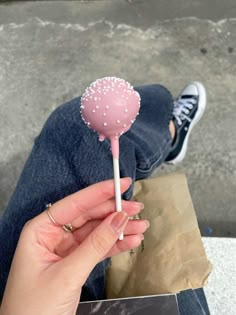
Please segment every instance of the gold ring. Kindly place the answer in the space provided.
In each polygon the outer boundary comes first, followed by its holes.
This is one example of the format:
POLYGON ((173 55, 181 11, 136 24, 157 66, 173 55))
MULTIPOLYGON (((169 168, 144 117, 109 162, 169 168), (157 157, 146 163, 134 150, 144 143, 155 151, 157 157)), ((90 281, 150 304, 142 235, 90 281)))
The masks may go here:
POLYGON ((77 229, 71 225, 73 224, 70 223, 63 225, 60 224, 56 222, 56 221, 53 217, 50 211, 51 210, 49 210, 52 205, 51 203, 50 203, 46 205, 46 212, 49 218, 52 222, 54 225, 62 227, 63 230, 67 232, 71 233, 77 229))

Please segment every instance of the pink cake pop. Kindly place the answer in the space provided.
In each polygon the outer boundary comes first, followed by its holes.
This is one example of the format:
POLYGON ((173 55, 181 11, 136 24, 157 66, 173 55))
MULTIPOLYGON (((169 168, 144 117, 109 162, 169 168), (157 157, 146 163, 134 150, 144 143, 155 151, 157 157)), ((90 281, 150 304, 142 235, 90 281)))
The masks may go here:
MULTIPOLYGON (((122 211, 121 204, 120 177, 119 166, 119 137, 129 129, 134 122, 139 113, 140 103, 140 97, 138 92, 136 92, 130 84, 122 79, 114 77, 104 77, 106 78, 99 79, 92 83, 86 90, 81 99, 81 112, 82 118, 89 128, 91 128, 98 132, 100 141, 102 141, 106 138, 110 138, 113 158, 113 163, 115 184, 116 206, 117 211, 122 211)), ((123 233, 119 239, 123 240, 123 233)))
POLYGON ((99 79, 92 83, 86 90, 81 99, 81 115, 87 126, 98 132, 100 141, 102 141, 106 138, 110 138, 113 156, 118 157, 119 151, 116 143, 120 136, 128 130, 135 120, 140 108, 140 97, 138 92, 136 92, 130 84, 124 80, 114 77, 104 77, 106 78, 99 79))

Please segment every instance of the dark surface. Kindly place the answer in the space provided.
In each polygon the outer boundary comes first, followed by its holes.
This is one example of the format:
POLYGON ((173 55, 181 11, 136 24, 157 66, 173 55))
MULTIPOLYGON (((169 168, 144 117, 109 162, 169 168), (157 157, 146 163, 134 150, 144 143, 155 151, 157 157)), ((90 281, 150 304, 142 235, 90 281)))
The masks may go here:
POLYGON ((98 301, 94 302, 80 303, 77 313, 77 315, 88 315, 92 314, 103 315, 161 315, 179 315, 176 296, 174 295, 164 295, 162 296, 157 296, 145 297, 133 298, 110 300, 98 301))

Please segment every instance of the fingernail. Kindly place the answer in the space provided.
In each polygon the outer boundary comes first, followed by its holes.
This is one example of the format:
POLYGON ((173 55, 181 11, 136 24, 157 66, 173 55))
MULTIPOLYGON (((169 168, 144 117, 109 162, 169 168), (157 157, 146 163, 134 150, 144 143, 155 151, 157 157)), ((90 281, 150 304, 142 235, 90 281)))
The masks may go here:
POLYGON ((132 178, 131 177, 127 177, 127 178, 129 181, 130 186, 132 183, 132 178))
POLYGON ((150 226, 150 222, 147 220, 145 220, 146 224, 147 224, 147 228, 151 227, 150 226))
POLYGON ((116 214, 111 222, 111 225, 114 230, 118 233, 122 232, 125 226, 129 220, 129 218, 127 214, 125 212, 121 211, 116 214))
POLYGON ((144 235, 142 233, 140 236, 142 241, 143 239, 144 241, 144 235))
POLYGON ((131 186, 132 182, 133 181, 131 177, 128 177, 129 181, 129 185, 131 186))
POLYGON ((138 203, 140 202, 136 203, 139 205, 141 210, 145 209, 144 208, 144 204, 142 203, 138 203))

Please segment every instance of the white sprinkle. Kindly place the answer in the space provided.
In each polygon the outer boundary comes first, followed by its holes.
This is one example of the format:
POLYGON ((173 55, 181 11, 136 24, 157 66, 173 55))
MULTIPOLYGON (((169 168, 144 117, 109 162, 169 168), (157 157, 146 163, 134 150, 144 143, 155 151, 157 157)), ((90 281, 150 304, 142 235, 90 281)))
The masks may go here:
POLYGON ((108 109, 109 109, 109 106, 107 104, 105 108, 108 109))
POLYGON ((103 113, 103 116, 106 116, 106 113, 103 113))
POLYGON ((94 109, 91 111, 94 113, 97 111, 94 109))
POLYGON ((97 104, 96 106, 97 110, 99 107, 97 104))
POLYGON ((128 125, 124 124, 123 127, 126 127, 128 125))
POLYGON ((128 111, 128 109, 125 109, 126 114, 128 111))
POLYGON ((119 120, 116 121, 118 125, 120 122, 120 120, 119 120))
POLYGON ((81 105, 81 108, 84 109, 84 107, 85 106, 81 105))
POLYGON ((94 97, 94 100, 97 101, 97 97, 94 97))
POLYGON ((105 126, 107 126, 107 123, 105 122, 102 124, 105 126))
POLYGON ((87 122, 88 127, 91 123, 89 122, 87 122))
POLYGON ((133 121, 135 120, 131 120, 131 123, 135 122, 133 121))

